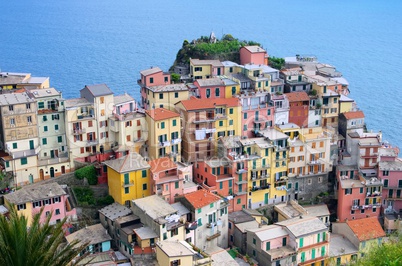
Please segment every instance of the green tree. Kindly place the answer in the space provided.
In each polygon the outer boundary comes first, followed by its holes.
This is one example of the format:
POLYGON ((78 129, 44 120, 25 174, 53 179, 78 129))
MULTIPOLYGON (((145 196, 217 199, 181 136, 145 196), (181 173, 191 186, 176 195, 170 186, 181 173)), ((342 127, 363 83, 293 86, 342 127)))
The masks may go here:
POLYGON ((17 266, 46 266, 51 265, 55 266, 72 265, 71 261, 82 251, 86 248, 87 244, 81 244, 75 241, 69 244, 65 243, 64 238, 63 225, 66 219, 55 225, 50 225, 51 214, 48 216, 44 223, 40 222, 43 209, 39 212, 33 215, 32 223, 29 227, 27 217, 18 214, 14 207, 11 205, 9 219, 0 215, 0 265, 17 266))
POLYGON ((271 66, 273 68, 280 70, 284 67, 285 63, 285 62, 284 58, 280 58, 272 56, 269 57, 269 63, 268 61, 269 66, 271 66))
POLYGON ((389 240, 380 245, 371 247, 367 253, 356 261, 351 263, 350 265, 357 266, 397 266, 402 265, 402 235, 397 236, 390 236, 389 240))

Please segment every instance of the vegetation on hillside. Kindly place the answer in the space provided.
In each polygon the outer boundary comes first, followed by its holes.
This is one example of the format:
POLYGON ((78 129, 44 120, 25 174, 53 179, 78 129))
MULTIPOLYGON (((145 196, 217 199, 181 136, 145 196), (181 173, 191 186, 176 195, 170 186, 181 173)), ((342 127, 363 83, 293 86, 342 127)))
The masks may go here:
POLYGON ((93 165, 89 165, 81 168, 75 171, 75 176, 76 178, 81 180, 85 178, 87 178, 89 185, 96 185, 97 183, 97 175, 95 167, 93 165))
POLYGON ((222 61, 226 61, 226 60, 235 62, 240 63, 239 49, 244 46, 249 45, 256 45, 260 46, 260 44, 256 42, 252 41, 240 40, 234 37, 230 34, 225 34, 221 39, 217 39, 216 42, 211 42, 210 37, 206 36, 202 36, 196 40, 190 42, 186 40, 183 43, 182 48, 178 52, 174 63, 170 70, 173 71, 174 66, 179 65, 183 65, 188 66, 190 58, 194 58, 203 60, 208 59, 214 59, 222 61))
POLYGON ((87 244, 74 241, 67 245, 64 240, 63 224, 65 223, 65 219, 55 225, 50 225, 51 214, 49 215, 44 223, 40 224, 40 219, 43 209, 39 212, 33 215, 33 219, 31 224, 28 229, 28 220, 24 215, 19 215, 13 206, 10 210, 9 219, 0 214, 0 265, 6 265, 23 266, 27 265, 34 266, 45 266, 52 265, 59 266, 70 265, 72 260, 82 251, 86 248, 87 244))
POLYGON ((92 206, 105 206, 113 203, 114 201, 113 197, 109 195, 107 195, 103 197, 95 197, 94 192, 90 187, 74 187, 73 190, 76 199, 78 204, 83 207, 92 206))
POLYGON ((369 252, 366 253, 363 257, 352 263, 350 265, 355 266, 353 265, 360 266, 395 266, 402 265, 402 235, 397 236, 390 236, 389 240, 378 246, 374 246, 370 248, 369 252))
POLYGON ((274 57, 275 56, 270 56, 269 59, 268 65, 272 67, 273 68, 280 70, 285 66, 285 62, 284 58, 274 57))

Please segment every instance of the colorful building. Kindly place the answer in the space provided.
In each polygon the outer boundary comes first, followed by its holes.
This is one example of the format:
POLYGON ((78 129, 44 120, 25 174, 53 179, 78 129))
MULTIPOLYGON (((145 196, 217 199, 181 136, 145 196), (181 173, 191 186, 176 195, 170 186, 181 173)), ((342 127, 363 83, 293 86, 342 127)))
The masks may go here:
POLYGON ((143 107, 147 110, 151 108, 151 107, 148 101, 149 89, 148 91, 147 87, 152 86, 156 86, 167 85, 171 83, 170 74, 168 73, 163 72, 159 67, 152 67, 149 69, 145 69, 147 70, 140 71, 140 79, 136 81, 141 88, 141 103, 143 107))
POLYGON ((118 159, 106 161, 104 163, 107 167, 107 174, 109 190, 109 195, 111 195, 115 201, 123 205, 129 205, 130 200, 141 198, 151 195, 151 188, 149 170, 150 166, 144 159, 142 156, 136 153, 130 153, 129 155, 118 158, 118 159))
POLYGON ((376 217, 368 217, 370 218, 365 218, 353 220, 349 220, 345 222, 338 222, 332 224, 332 231, 333 233, 341 235, 349 240, 359 251, 362 257, 371 247, 379 245, 383 242, 383 238, 386 236, 384 231, 381 226, 381 225, 376 217))
POLYGON ((280 71, 280 76, 284 81, 285 85, 284 86, 284 92, 288 93, 291 92, 298 92, 302 91, 307 92, 307 93, 311 91, 312 87, 311 83, 309 83, 303 72, 300 67, 295 67, 297 68, 290 68, 284 69, 280 71))
POLYGON ((176 104, 176 110, 180 113, 183 129, 183 140, 182 149, 183 160, 187 162, 193 162, 199 159, 209 158, 215 155, 216 147, 216 142, 219 137, 230 136, 234 136, 239 134, 241 125, 240 112, 241 112, 239 100, 237 98, 217 99, 206 101, 201 99, 191 98, 192 99, 182 101, 176 104))
POLYGON ((197 252, 185 241, 161 241, 156 244, 156 258, 158 262, 158 265, 162 266, 183 265, 191 265, 210 266, 212 262, 211 258, 207 257, 203 258, 196 256, 197 252))
POLYGON ((140 248, 149 249, 155 245, 159 241, 165 240, 178 241, 185 241, 185 226, 186 221, 185 217, 179 215, 179 212, 168 203, 164 199, 157 195, 153 195, 144 198, 133 200, 131 202, 131 209, 134 215, 140 216, 141 222, 144 226, 140 228, 134 229, 135 237, 133 240, 140 248))
POLYGON ((223 75, 224 71, 224 67, 222 63, 218 60, 206 60, 194 59, 190 59, 190 75, 194 80, 201 79, 208 79, 217 76, 223 75))
POLYGON ((145 91, 145 98, 146 104, 145 106, 147 110, 158 108, 164 108, 169 110, 174 111, 174 104, 182 100, 188 99, 189 95, 189 91, 188 87, 184 84, 172 84, 168 83, 168 84, 149 86, 143 88, 145 91))
POLYGON ((2 148, 2 160, 5 171, 10 173, 13 177, 13 182, 15 186, 19 186, 39 180, 38 171, 38 157, 41 147, 39 143, 38 133, 37 106, 36 100, 30 97, 26 91, 21 93, 5 94, 0 95, 0 116, 1 120, 0 131, 0 145, 2 148))
POLYGON ((189 223, 197 222, 197 226, 194 230, 196 229, 194 239, 189 239, 189 242, 199 248, 204 250, 216 247, 226 248, 228 244, 228 214, 227 203, 220 197, 203 189, 185 195, 180 200, 183 205, 191 211, 189 223))
POLYGON ((101 224, 97 224, 88 226, 71 234, 65 237, 68 243, 72 243, 75 241, 82 243, 88 243, 87 249, 80 254, 88 253, 92 254, 109 251, 111 248, 111 242, 112 238, 107 232, 101 224))
POLYGON ((0 72, 0 89, 3 91, 11 91, 21 89, 41 89, 50 87, 49 77, 32 77, 30 73, 22 73, 4 72, 0 72))
POLYGON ((310 98, 306 92, 302 91, 300 92, 294 92, 286 93, 286 96, 289 102, 289 123, 293 123, 301 127, 307 127, 308 125, 308 119, 310 104, 310 98))
POLYGON ((148 137, 148 130, 145 118, 145 113, 141 110, 137 108, 137 104, 131 96, 127 94, 114 96, 113 108, 112 115, 109 117, 108 124, 109 131, 100 136, 102 138, 108 138, 111 143, 111 148, 114 152, 115 158, 125 155, 130 151, 133 151, 137 153, 143 153, 143 147, 148 137))
POLYGON ((18 214, 26 216, 28 224, 29 226, 31 224, 34 214, 39 213, 43 207, 43 210, 40 219, 40 223, 44 223, 49 215, 51 214, 50 224, 55 224, 62 221, 65 217, 69 221, 75 221, 77 217, 76 209, 72 207, 68 198, 69 196, 59 184, 55 183, 48 183, 46 184, 39 184, 34 186, 24 187, 12 193, 7 194, 4 196, 5 204, 8 209, 14 207, 17 211, 18 214))
MULTIPOLYGON (((222 79, 218 77, 214 78, 210 77, 212 78, 202 79, 198 79, 194 81, 194 86, 198 87, 195 91, 195 95, 197 98, 206 99, 227 98, 231 97, 232 93, 230 93, 227 97, 226 94, 226 87, 225 83, 222 79)), ((235 93, 236 91, 236 86, 234 86, 235 88, 235 93)))
POLYGON ((148 135, 147 148, 148 158, 152 160, 168 156, 174 161, 181 161, 181 141, 182 143, 181 134, 181 123, 180 116, 178 113, 162 108, 156 108, 158 109, 146 110, 146 120, 148 127, 148 135))
POLYGON ((67 142, 68 143, 67 137, 72 138, 72 134, 66 134, 65 125, 64 98, 63 100, 61 93, 53 88, 48 88, 46 89, 40 89, 30 90, 31 97, 37 101, 38 108, 37 115, 38 133, 40 149, 38 156, 38 179, 33 181, 42 180, 59 176, 70 172, 70 165, 67 142))
POLYGON ((152 189, 151 188, 152 194, 156 194, 164 199, 171 204, 175 203, 175 198, 184 194, 192 192, 197 190, 197 186, 189 186, 185 184, 191 182, 187 177, 187 181, 184 175, 180 175, 178 165, 171 160, 171 159, 167 157, 162 158, 156 159, 149 162, 150 166, 151 185, 152 189))
POLYGON ((240 55, 240 64, 243 65, 249 64, 264 65, 268 65, 268 56, 267 51, 262 48, 258 46, 254 45, 256 46, 245 46, 241 47, 239 51, 240 55))

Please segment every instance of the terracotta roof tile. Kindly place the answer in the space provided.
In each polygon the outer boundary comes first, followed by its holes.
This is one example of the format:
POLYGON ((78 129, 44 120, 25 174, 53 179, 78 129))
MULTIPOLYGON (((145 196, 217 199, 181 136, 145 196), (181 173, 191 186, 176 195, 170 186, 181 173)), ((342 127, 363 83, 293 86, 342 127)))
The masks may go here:
POLYGON ((359 219, 355 220, 351 220, 346 222, 351 229, 359 240, 362 241, 373 239, 381 237, 385 237, 385 233, 376 217, 370 217, 368 218, 359 219))
POLYGON ((201 208, 208 205, 221 199, 220 197, 214 194, 203 189, 187 194, 183 195, 191 205, 196 209, 201 208))
POLYGON ((187 111, 203 109, 212 109, 216 107, 214 106, 220 106, 233 107, 240 106, 240 103, 238 98, 226 98, 208 99, 204 99, 192 98, 188 100, 182 100, 181 102, 187 111))
POLYGON ((302 91, 301 92, 297 92, 285 93, 290 103, 291 102, 308 101, 310 101, 310 98, 306 92, 302 91))
POLYGON ((149 162, 149 164, 151 167, 150 171, 154 173, 155 173, 168 170, 170 169, 177 168, 177 166, 171 159, 167 157, 163 157, 163 158, 156 159, 149 162))
POLYGON ((149 115, 152 119, 156 121, 163 120, 180 116, 178 113, 168 110, 164 108, 156 108, 158 109, 146 110, 147 115, 149 115))
POLYGON ((345 118, 349 120, 352 119, 364 118, 365 117, 363 111, 353 111, 349 112, 345 112, 342 114, 346 117, 345 118))

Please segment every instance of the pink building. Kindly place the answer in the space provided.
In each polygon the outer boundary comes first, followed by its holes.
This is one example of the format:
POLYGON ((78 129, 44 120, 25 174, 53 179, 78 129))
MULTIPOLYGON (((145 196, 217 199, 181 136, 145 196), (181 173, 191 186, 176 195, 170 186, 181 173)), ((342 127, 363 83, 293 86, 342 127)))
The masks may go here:
POLYGON ((383 185, 382 201, 383 205, 384 214, 387 215, 400 214, 402 211, 402 160, 398 158, 399 148, 380 148, 379 152, 380 158, 378 176, 383 185))
POLYGON ((240 64, 243 65, 249 64, 264 65, 268 65, 268 55, 266 51, 260 47, 258 46, 244 46, 240 48, 240 64))
POLYGON ((141 87, 141 97, 142 105, 145 109, 149 109, 147 105, 147 92, 146 87, 170 84, 171 82, 169 73, 165 73, 158 67, 151 67, 150 69, 144 70, 140 72, 141 78, 137 82, 141 87))
POLYGON ((364 178, 360 173, 359 175, 357 166, 339 165, 337 168, 337 175, 336 190, 338 200, 337 213, 339 221, 342 222, 349 220, 360 219, 368 217, 379 217, 380 213, 382 190, 382 183, 376 178, 364 178))
POLYGON ((75 220, 77 219, 76 209, 71 207, 71 205, 68 199, 69 196, 63 188, 57 183, 49 183, 47 184, 42 184, 35 186, 24 187, 21 189, 4 196, 6 205, 14 204, 19 214, 27 216, 29 224, 32 220, 32 216, 43 208, 43 212, 41 216, 41 223, 45 222, 48 215, 52 214, 50 224, 60 223, 66 216, 68 221, 75 220))
POLYGON ((197 186, 193 185, 194 186, 188 185, 192 183, 190 180, 186 180, 185 174, 181 173, 178 169, 178 165, 171 160, 167 156, 162 158, 156 159, 149 162, 150 166, 151 166, 150 170, 152 194, 156 194, 163 197, 165 200, 171 204, 175 202, 175 197, 189 193, 197 190, 197 186))
POLYGON ((197 87, 196 91, 196 95, 200 98, 205 99, 226 98, 225 93, 225 84, 223 80, 219 78, 211 78, 207 79, 198 79, 194 81, 194 85, 197 87))
POLYGON ((241 101, 242 109, 242 124, 241 135, 251 138, 251 137, 255 137, 255 133, 259 131, 264 129, 271 128, 274 124, 274 106, 270 103, 269 96, 269 92, 255 92, 257 93, 242 94, 239 96, 241 101))

